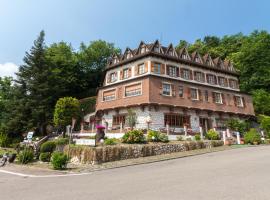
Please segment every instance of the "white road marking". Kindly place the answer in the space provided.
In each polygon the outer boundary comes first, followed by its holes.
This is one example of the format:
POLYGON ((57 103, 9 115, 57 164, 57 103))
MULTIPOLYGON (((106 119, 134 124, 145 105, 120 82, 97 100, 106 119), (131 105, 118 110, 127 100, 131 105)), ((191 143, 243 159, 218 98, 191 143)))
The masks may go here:
POLYGON ((66 174, 50 175, 36 175, 26 174, 14 172, 9 171, 5 170, 0 170, 0 172, 4 173, 18 176, 23 177, 38 178, 43 178, 58 177, 76 176, 87 175, 92 174, 92 172, 86 173, 74 173, 66 174))

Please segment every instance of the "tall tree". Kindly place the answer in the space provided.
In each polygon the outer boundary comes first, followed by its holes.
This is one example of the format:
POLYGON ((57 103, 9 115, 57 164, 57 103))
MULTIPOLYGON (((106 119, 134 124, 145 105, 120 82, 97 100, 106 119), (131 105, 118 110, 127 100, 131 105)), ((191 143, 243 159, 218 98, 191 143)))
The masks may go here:
POLYGON ((29 114, 28 122, 27 126, 36 128, 36 130, 42 134, 47 133, 45 128, 52 118, 52 109, 50 105, 51 97, 48 78, 50 74, 49 67, 46 61, 45 57, 45 53, 46 49, 44 39, 45 35, 44 31, 41 31, 38 37, 34 42, 34 44, 29 53, 27 51, 24 60, 24 64, 19 67, 19 71, 17 74, 18 79, 17 83, 21 88, 21 90, 25 90, 25 97, 26 103, 24 106, 29 109, 30 113, 29 114))

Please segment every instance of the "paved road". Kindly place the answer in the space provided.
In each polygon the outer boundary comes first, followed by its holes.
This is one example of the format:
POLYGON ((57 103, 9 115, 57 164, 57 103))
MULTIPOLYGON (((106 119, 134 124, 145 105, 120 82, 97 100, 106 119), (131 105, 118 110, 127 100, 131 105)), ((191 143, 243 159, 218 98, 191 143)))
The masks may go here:
POLYGON ((30 177, 26 178, 7 174, 0 173, 0 199, 3 200, 60 200, 83 200, 94 199, 103 200, 107 199, 114 200, 124 200, 163 199, 170 200, 174 199, 189 200, 260 200, 270 200, 269 186, 270 182, 270 146, 262 146, 260 147, 255 147, 236 149, 190 157, 155 163, 128 167, 95 172, 89 175, 60 177, 34 178, 30 177))

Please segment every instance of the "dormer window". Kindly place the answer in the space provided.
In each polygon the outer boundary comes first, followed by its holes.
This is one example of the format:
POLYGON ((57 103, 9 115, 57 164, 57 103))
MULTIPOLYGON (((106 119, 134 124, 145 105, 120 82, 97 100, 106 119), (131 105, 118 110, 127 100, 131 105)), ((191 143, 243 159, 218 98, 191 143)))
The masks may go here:
POLYGON ((169 52, 169 56, 173 56, 173 51, 171 49, 169 52))
POLYGON ((197 55, 195 58, 195 62, 196 62, 200 63, 200 59, 197 55))
POLYGON ((113 59, 113 64, 116 64, 118 61, 118 59, 116 58, 113 59))
POLYGON ((146 52, 146 48, 147 47, 143 46, 140 51, 141 55, 142 54, 146 52))
POLYGON ((154 48, 154 52, 155 52, 159 53, 160 51, 160 50, 159 46, 155 46, 154 48))
POLYGON ((126 58, 128 59, 132 57, 132 56, 131 52, 128 52, 126 58))
POLYGON ((188 61, 189 58, 187 54, 182 54, 182 59, 187 59, 188 61))

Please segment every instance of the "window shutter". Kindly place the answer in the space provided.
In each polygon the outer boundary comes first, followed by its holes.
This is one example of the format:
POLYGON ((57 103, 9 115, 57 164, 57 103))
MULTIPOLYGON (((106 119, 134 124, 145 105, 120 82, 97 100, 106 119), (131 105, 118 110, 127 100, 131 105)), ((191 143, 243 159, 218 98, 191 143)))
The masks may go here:
POLYGON ((193 80, 193 72, 194 71, 190 70, 190 80, 193 80))
POLYGON ((207 78, 206 82, 209 83, 209 74, 206 74, 206 80, 207 78))
POLYGON ((171 66, 167 65, 166 66, 166 75, 169 75, 169 67, 171 66))
POLYGON ((129 68, 128 71, 128 77, 131 77, 131 68, 129 68))
POLYGON ((215 92, 212 92, 212 99, 215 104, 215 92))
POLYGON ((176 76, 179 77, 180 76, 180 72, 178 67, 176 67, 176 76))
POLYGON ((223 93, 221 94, 222 98, 222 102, 225 106, 226 104, 225 95, 223 93))
POLYGON ((135 67, 135 72, 134 70, 136 76, 137 74, 138 76, 139 70, 139 66, 137 64, 135 67))
POLYGON ((121 70, 120 73, 120 80, 124 79, 123 78, 123 70, 121 70))
POLYGON ((145 73, 149 72, 148 71, 148 61, 145 61, 144 65, 145 67, 145 73))
POLYGON ((175 85, 172 84, 171 86, 172 90, 172 96, 176 96, 175 85))
POLYGON ((120 86, 118 89, 118 98, 119 100, 122 96, 122 91, 120 86))
POLYGON ((217 78, 214 74, 214 81, 216 85, 217 83, 217 78))
POLYGON ((107 83, 110 83, 111 82, 110 77, 110 73, 107 77, 107 83))
POLYGON ((199 100, 202 101, 203 101, 202 94, 201 90, 199 89, 198 88, 199 100))
POLYGON ((182 67, 180 70, 181 75, 180 73, 180 75, 183 79, 184 70, 182 67))
POLYGON ((191 99, 191 93, 190 88, 187 88, 187 93, 188 99, 191 99))
POLYGON ((228 80, 229 79, 225 78, 225 86, 228 87, 228 80))
POLYGON ((236 96, 234 96, 234 105, 237 106, 237 103, 236 96))
POLYGON ((161 64, 161 74, 165 74, 165 64, 161 64))
POLYGON ((163 93, 163 84, 161 80, 159 87, 160 95, 164 94, 163 93))
POLYGON ((154 62, 151 62, 151 72, 154 72, 154 62))
POLYGON ((245 98, 243 96, 242 99, 243 107, 247 107, 246 106, 245 98))
POLYGON ((202 73, 201 71, 202 77, 202 82, 205 82, 205 73, 202 73))

